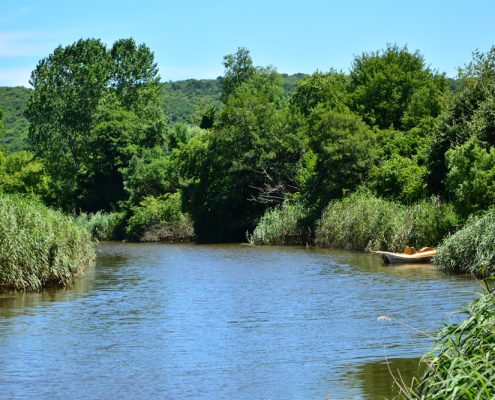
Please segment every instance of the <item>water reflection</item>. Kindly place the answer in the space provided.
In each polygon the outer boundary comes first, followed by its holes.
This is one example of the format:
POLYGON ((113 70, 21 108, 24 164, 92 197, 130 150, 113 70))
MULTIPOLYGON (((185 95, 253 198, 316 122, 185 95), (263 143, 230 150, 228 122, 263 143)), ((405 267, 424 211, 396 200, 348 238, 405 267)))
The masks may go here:
POLYGON ((403 388, 411 387, 414 378, 420 377, 423 373, 425 369, 425 365, 421 363, 419 358, 395 358, 391 359, 376 361, 372 361, 356 366, 350 366, 343 378, 344 381, 351 382, 362 390, 362 398, 373 400, 391 399, 396 397, 400 390, 399 386, 403 388))
POLYGON ((30 294, 4 294, 0 296, 0 392, 7 398, 150 398, 287 399, 324 398, 327 394, 333 399, 362 398, 388 393, 388 369, 382 361, 363 364, 363 360, 381 360, 386 354, 407 378, 418 367, 403 360, 421 355, 433 345, 431 339, 415 330, 434 332, 452 317, 449 313, 466 305, 479 286, 474 281, 445 275, 430 266, 385 267, 379 258, 368 254, 298 248, 256 247, 233 245, 178 245, 102 243, 97 262, 68 289, 30 294), (392 317, 389 322, 377 321, 380 315, 392 317), (82 383, 68 393, 74 382, 82 383))
POLYGON ((51 288, 37 292, 27 293, 16 293, 14 292, 0 293, 0 318, 7 318, 20 315, 26 315, 36 313, 36 307, 42 307, 54 302, 66 302, 82 296, 90 291, 94 289, 96 273, 95 264, 92 264, 85 269, 83 273, 76 277, 71 285, 65 289, 57 289, 51 288))

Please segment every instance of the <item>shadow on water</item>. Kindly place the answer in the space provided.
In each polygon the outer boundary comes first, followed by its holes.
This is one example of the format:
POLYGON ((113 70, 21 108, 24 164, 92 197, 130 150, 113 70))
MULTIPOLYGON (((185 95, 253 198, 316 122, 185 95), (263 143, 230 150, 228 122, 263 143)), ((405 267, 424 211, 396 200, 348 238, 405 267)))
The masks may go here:
POLYGON ((34 308, 55 302, 64 302, 71 301, 94 289, 96 272, 95 269, 95 263, 85 268, 84 272, 75 278, 71 285, 66 288, 61 289, 57 288, 51 288, 36 292, 12 292, 0 293, 0 317, 5 318, 22 315, 29 315, 34 308))
POLYGON ((425 364, 420 362, 420 358, 394 358, 386 360, 368 362, 363 364, 350 367, 345 373, 343 377, 344 381, 350 381, 360 388, 365 399, 373 400, 392 399, 396 397, 399 393, 399 384, 403 387, 410 387, 414 378, 421 377, 425 370, 425 364))
MULTIPOLYGON (((23 315, 27 315, 36 314, 36 307, 45 307, 51 303, 60 302, 69 302, 82 297, 101 287, 107 287, 112 283, 116 284, 118 281, 118 270, 127 264, 130 258, 126 253, 122 253, 118 251, 119 245, 114 245, 107 248, 103 252, 99 251, 97 261, 86 267, 80 275, 76 276, 73 282, 67 288, 49 288, 35 292, 12 292, 0 293, 0 318, 7 318, 23 315)), ((134 284, 138 282, 139 278, 134 275, 126 278, 134 284)))

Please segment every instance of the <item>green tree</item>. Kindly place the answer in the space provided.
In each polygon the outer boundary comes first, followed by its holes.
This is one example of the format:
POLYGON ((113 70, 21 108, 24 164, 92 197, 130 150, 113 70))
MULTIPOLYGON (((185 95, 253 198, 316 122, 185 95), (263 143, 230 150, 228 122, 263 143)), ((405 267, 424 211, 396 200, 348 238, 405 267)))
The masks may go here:
POLYGON ((433 73, 425 64, 423 57, 418 52, 410 53, 406 47, 401 48, 396 45, 387 47, 384 51, 365 53, 355 58, 350 75, 350 89, 352 93, 352 107, 368 124, 377 126, 382 129, 394 128, 402 129, 404 125, 409 127, 417 120, 426 116, 437 116, 440 109, 441 94, 446 90, 446 82, 444 76, 433 73))
POLYGON ((38 196, 48 200, 50 195, 49 188, 49 178, 46 174, 43 164, 39 161, 34 159, 34 155, 27 151, 12 152, 4 154, 0 150, 0 192, 7 193, 20 193, 38 196))
POLYGON ((162 90, 157 65, 154 61, 154 55, 147 46, 143 44, 137 45, 132 38, 118 40, 114 43, 110 51, 110 55, 113 62, 113 65, 110 83, 122 105, 129 110, 133 110, 138 112, 144 108, 151 106, 160 107, 161 105, 162 90))
MULTIPOLYGON (((187 179, 183 194, 185 209, 193 218, 196 235, 200 241, 239 241, 245 239, 246 230, 252 230, 257 220, 267 207, 266 202, 282 202, 285 190, 290 190, 300 156, 300 147, 295 136, 287 128, 287 109, 283 104, 280 77, 273 69, 256 67, 253 76, 234 87, 227 86, 228 95, 223 109, 219 112, 213 129, 204 131, 191 139, 180 153, 182 175, 187 179)), ((250 60, 244 60, 244 64, 251 65, 250 60)))
POLYGON ((427 186, 425 178, 427 174, 427 169, 425 165, 419 165, 416 159, 402 156, 395 154, 390 158, 385 160, 371 169, 369 181, 369 186, 378 194, 382 197, 386 197, 393 200, 397 200, 403 203, 410 204, 418 201, 427 197, 427 186))
POLYGON ((375 136, 372 130, 364 123, 360 117, 348 110, 339 111, 326 109, 322 107, 314 111, 309 120, 307 136, 309 140, 309 151, 305 156, 306 168, 300 172, 300 176, 304 192, 309 204, 315 205, 316 218, 331 200, 340 198, 344 195, 353 191, 363 182, 367 179, 371 167, 376 160, 375 136))
POLYGON ((46 162, 58 204, 67 209, 82 209, 90 211, 114 208, 119 201, 126 198, 121 170, 126 167, 132 157, 143 148, 150 148, 163 143, 166 124, 162 113, 159 80, 152 52, 144 45, 137 46, 132 39, 123 39, 116 42, 109 52, 100 40, 88 39, 79 41, 66 47, 59 46, 52 54, 40 61, 32 75, 31 83, 34 89, 28 104, 26 115, 30 123, 29 139, 31 146, 46 162))
POLYGON ((348 85, 349 85, 348 78, 345 74, 332 71, 328 73, 317 72, 300 80, 297 84, 296 89, 291 98, 291 103, 304 117, 308 117, 315 108, 321 104, 325 104, 326 108, 334 109, 340 107, 348 105, 349 101, 348 85))
POLYGON ((484 210, 495 204, 495 148, 484 149, 479 139, 473 138, 464 144, 447 151, 446 156, 448 171, 446 178, 446 187, 448 192, 452 197, 453 202, 458 212, 461 216, 466 217, 470 214, 484 210))
POLYGON ((224 63, 225 71, 224 78, 222 82, 222 90, 221 99, 225 104, 239 86, 248 81, 256 74, 256 67, 254 67, 248 48, 239 47, 236 53, 227 55, 224 58, 224 63))
POLYGON ((455 94, 449 99, 445 108, 440 117, 437 129, 434 130, 434 138, 429 155, 428 167, 430 171, 428 181, 431 191, 440 194, 445 194, 445 179, 448 171, 445 155, 448 150, 466 143, 470 138, 475 137, 488 146, 495 146, 495 47, 485 54, 480 52, 473 53, 473 61, 463 69, 459 71, 459 78, 463 83, 462 90, 455 94))
POLYGON ((173 154, 166 152, 163 148, 158 146, 152 149, 147 149, 139 155, 135 155, 131 160, 128 167, 124 172, 125 188, 130 193, 132 202, 136 203, 147 196, 160 196, 167 193, 173 193, 179 190, 180 184, 178 170, 178 163, 173 154))

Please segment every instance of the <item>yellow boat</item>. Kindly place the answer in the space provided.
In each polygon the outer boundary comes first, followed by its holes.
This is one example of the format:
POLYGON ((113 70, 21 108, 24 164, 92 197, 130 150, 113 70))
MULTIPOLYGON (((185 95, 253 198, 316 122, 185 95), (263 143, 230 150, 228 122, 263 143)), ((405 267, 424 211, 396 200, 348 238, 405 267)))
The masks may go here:
POLYGON ((372 251, 372 253, 381 255, 385 263, 395 264, 398 263, 429 263, 436 254, 436 250, 430 247, 426 247, 416 251, 412 248, 406 246, 404 253, 398 253, 383 251, 372 251))

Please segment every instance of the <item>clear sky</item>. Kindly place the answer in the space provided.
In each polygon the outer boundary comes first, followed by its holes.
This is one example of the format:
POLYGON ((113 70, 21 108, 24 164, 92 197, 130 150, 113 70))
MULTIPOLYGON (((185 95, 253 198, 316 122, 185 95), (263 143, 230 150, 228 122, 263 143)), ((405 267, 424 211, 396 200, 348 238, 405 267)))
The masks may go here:
POLYGON ((235 52, 240 45, 249 48, 256 65, 271 65, 286 73, 326 71, 333 67, 338 70, 348 71, 355 55, 384 48, 388 42, 407 46, 411 50, 420 50, 429 66, 454 77, 458 68, 469 62, 475 48, 486 52, 495 42, 495 0, 410 0, 406 1, 376 0, 231 0, 121 1, 99 0, 40 0, 36 1, 2 0, 0 7, 0 85, 28 85, 30 73, 40 59, 50 54, 58 44, 67 45, 81 38, 99 38, 109 45, 119 38, 132 37, 138 42, 145 42, 154 52, 163 81, 191 78, 215 78, 223 73, 222 59, 224 55, 235 52))

